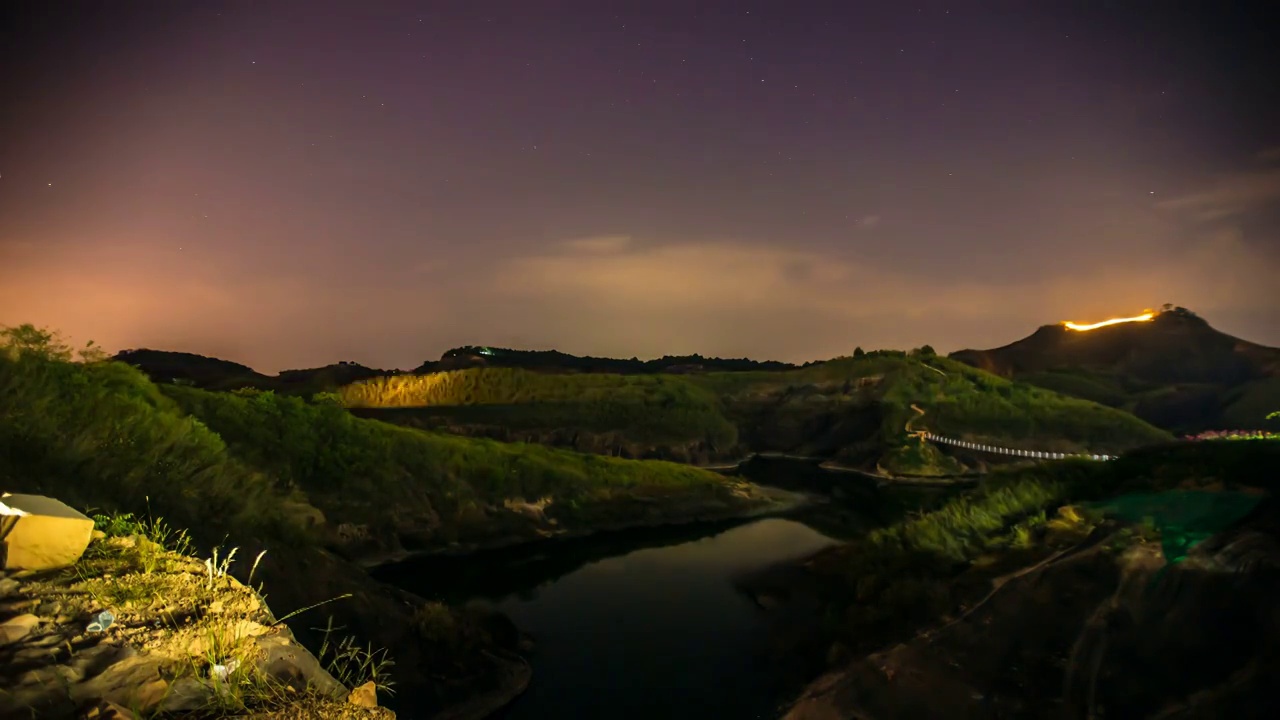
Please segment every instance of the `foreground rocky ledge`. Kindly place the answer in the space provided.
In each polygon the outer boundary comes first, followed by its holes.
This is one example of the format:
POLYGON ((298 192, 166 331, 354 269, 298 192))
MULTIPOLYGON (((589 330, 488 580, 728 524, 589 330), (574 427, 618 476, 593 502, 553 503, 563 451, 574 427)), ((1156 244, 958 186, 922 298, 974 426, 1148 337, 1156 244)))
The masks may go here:
POLYGON ((142 536, 108 538, 96 532, 92 543, 74 566, 56 570, 3 572, 0 581, 0 718, 114 718, 118 720, 145 716, 289 718, 392 720, 394 713, 377 706, 377 687, 371 682, 350 689, 332 675, 272 614, 258 593, 226 574, 228 559, 201 562, 167 550, 142 536))

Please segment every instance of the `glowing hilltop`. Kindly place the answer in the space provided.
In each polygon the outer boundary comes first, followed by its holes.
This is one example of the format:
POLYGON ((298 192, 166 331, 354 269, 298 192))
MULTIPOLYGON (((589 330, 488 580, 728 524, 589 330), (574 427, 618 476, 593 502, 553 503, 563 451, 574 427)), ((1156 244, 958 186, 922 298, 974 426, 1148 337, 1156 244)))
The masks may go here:
POLYGON ((1157 314, 1153 311, 1148 310, 1143 313, 1135 317, 1114 318, 1090 324, 1082 324, 1070 321, 1065 321, 1061 324, 1069 330, 1080 331, 1087 331, 1099 328, 1123 323, 1138 322, 1147 322, 1153 320, 1157 314))

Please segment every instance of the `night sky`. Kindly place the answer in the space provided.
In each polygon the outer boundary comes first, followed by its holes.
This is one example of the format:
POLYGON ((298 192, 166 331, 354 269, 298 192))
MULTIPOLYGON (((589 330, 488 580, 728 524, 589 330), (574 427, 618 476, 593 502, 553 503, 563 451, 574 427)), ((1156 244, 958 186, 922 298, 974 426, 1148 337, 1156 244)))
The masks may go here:
POLYGON ((378 367, 411 367, 459 344, 482 344, 624 357, 690 353, 803 361, 880 347, 987 347, 1012 341, 1047 323, 1128 315, 1169 302, 1190 308, 1227 333, 1280 346, 1280 82, 1280 44, 1259 12, 1219 9, 1221 2, 816 2, 539 0, 61 3, 13 1, 0 11, 0 325, 33 322, 114 349, 145 347, 188 351, 238 360, 265 372, 351 360, 378 367))

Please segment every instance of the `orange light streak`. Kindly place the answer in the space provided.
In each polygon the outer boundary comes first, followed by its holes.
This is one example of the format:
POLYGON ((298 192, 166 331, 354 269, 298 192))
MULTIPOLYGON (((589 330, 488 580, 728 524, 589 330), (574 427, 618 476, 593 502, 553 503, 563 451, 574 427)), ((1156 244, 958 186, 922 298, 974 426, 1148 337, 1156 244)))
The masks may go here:
POLYGON ((1122 318, 1115 318, 1091 324, 1081 324, 1070 321, 1065 321, 1061 324, 1068 329, 1076 331, 1087 331, 1099 328, 1123 323, 1136 322, 1147 322, 1155 319, 1156 313, 1152 311, 1147 311, 1138 316, 1122 318))

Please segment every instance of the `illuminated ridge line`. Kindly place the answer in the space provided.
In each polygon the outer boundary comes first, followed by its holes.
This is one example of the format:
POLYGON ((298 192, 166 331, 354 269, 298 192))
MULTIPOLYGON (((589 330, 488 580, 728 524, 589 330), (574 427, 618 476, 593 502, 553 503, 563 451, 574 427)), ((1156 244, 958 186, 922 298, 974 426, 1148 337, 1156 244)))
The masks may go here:
POLYGON ((1099 328, 1123 323, 1138 322, 1147 322, 1155 319, 1156 313, 1151 311, 1147 311, 1142 314, 1134 317, 1116 318, 1090 324, 1082 324, 1071 321, 1065 321, 1061 324, 1069 330, 1080 331, 1087 331, 1099 328))

